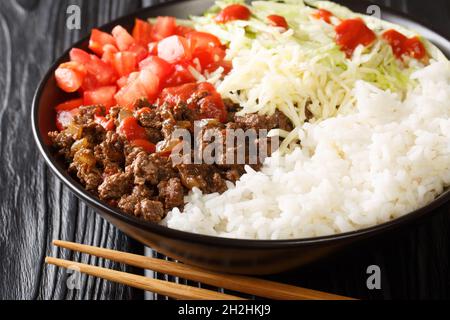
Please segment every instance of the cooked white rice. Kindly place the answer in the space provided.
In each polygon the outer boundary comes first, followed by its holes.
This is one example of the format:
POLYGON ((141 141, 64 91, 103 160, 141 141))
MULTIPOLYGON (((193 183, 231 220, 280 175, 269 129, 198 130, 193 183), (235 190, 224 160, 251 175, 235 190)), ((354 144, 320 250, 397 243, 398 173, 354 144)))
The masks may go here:
POLYGON ((379 224, 404 215, 431 202, 450 185, 450 68, 448 62, 435 63, 413 75, 420 83, 404 102, 394 94, 380 90, 364 82, 357 82, 354 92, 357 101, 354 113, 328 119, 318 123, 306 124, 298 131, 303 145, 290 154, 282 157, 276 155, 267 160, 261 172, 256 172, 248 168, 238 183, 223 194, 202 195, 199 190, 195 190, 186 198, 187 204, 184 211, 173 210, 164 222, 168 227, 191 232, 217 236, 252 239, 283 239, 322 236, 356 230, 379 224))

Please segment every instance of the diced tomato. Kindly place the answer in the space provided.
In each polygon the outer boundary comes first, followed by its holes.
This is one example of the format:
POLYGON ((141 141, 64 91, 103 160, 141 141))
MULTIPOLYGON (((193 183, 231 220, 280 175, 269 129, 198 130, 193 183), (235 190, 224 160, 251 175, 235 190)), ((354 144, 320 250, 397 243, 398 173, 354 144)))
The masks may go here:
POLYGON ((62 131, 68 127, 72 122, 74 117, 78 114, 80 108, 76 108, 66 111, 57 112, 56 119, 56 124, 58 131, 62 131))
POLYGON ((177 86, 188 83, 197 81, 195 77, 194 77, 189 69, 190 64, 186 63, 182 63, 180 64, 176 64, 174 67, 174 71, 171 76, 167 79, 165 83, 165 87, 170 87, 177 86))
POLYGON ((128 84, 138 79, 140 75, 140 72, 134 72, 130 74, 129 75, 127 81, 128 84))
POLYGON ((343 21, 335 28, 336 34, 336 43, 340 46, 342 51, 344 51, 347 57, 350 58, 357 46, 361 45, 368 46, 372 44, 375 41, 376 37, 375 33, 369 28, 366 25, 363 20, 359 18, 349 19, 343 21))
POLYGON ((232 69, 232 62, 230 61, 223 60, 217 63, 214 63, 206 67, 205 71, 207 71, 210 73, 215 71, 219 68, 222 67, 224 70, 224 75, 227 75, 232 69))
POLYGON ((164 89, 160 96, 159 103, 160 105, 164 103, 172 107, 181 102, 189 103, 187 107, 194 109, 198 109, 199 113, 199 119, 213 118, 222 121, 226 121, 227 113, 223 101, 219 93, 215 89, 213 85, 204 81, 203 83, 191 83, 176 87, 168 88, 164 89))
POLYGON ((173 17, 163 17, 161 16, 157 18, 157 19, 153 29, 153 40, 155 41, 159 41, 163 39, 176 34, 177 28, 176 23, 176 19, 173 17))
POLYGON ((127 85, 128 81, 128 77, 126 76, 124 76, 120 78, 117 81, 117 86, 120 88, 122 88, 127 85))
POLYGON ((129 49, 132 45, 136 43, 135 39, 128 33, 128 31, 121 26, 117 26, 112 30, 112 34, 115 39, 117 43, 117 46, 120 51, 125 51, 129 49))
POLYGON ((158 54, 158 42, 151 42, 150 44, 149 42, 148 48, 149 54, 152 55, 157 56, 158 54))
POLYGON ((142 148, 146 152, 151 154, 156 152, 156 145, 155 145, 147 140, 143 139, 135 139, 137 140, 133 140, 131 143, 133 146, 142 148))
POLYGON ((114 55, 113 65, 117 73, 120 77, 127 76, 131 73, 137 70, 137 60, 135 54, 131 52, 123 51, 125 52, 119 52, 114 55))
POLYGON ((176 35, 177 35, 181 36, 186 37, 186 35, 196 30, 193 30, 195 29, 185 26, 178 25, 177 27, 176 25, 176 35))
POLYGON ((72 48, 70 52, 70 57, 71 61, 80 62, 78 63, 84 64, 88 64, 91 60, 91 55, 87 52, 81 49, 76 48, 72 48))
POLYGON ((404 48, 404 44, 407 40, 408 38, 399 32, 393 29, 392 29, 383 33, 382 37, 385 40, 390 44, 394 53, 394 54, 397 58, 401 58, 404 53, 405 53, 404 48))
POLYGON ((190 49, 189 44, 186 38, 179 36, 171 36, 164 39, 159 42, 158 47, 158 56, 163 59, 170 63, 174 63, 182 61, 189 60, 192 58, 191 50, 190 49))
POLYGON ((199 51, 202 51, 217 47, 219 48, 223 46, 222 45, 219 39, 215 36, 209 33, 194 31, 192 32, 191 32, 186 35, 186 39, 188 39, 189 43, 191 49, 194 54, 199 51))
POLYGON ((106 106, 107 110, 116 104, 114 97, 118 89, 114 86, 109 86, 107 87, 102 87, 97 89, 93 91, 88 91, 84 92, 84 105, 101 105, 106 106))
POLYGON ((94 90, 100 86, 95 76, 95 75, 90 74, 88 73, 83 82, 82 86, 79 91, 82 93, 86 91, 89 91, 94 90))
POLYGON ((147 138, 146 130, 142 127, 139 124, 136 118, 132 117, 128 117, 122 121, 118 129, 119 133, 125 136, 128 141, 141 140, 146 140, 147 138))
POLYGON ((93 86, 107 86, 115 83, 117 79, 117 75, 113 67, 96 56, 94 55, 90 55, 86 52, 80 49, 73 48, 70 53, 71 60, 83 64, 86 68, 88 73, 84 82, 88 81, 88 84, 83 83, 83 90, 88 86, 91 90, 93 86))
POLYGON ((130 109, 133 108, 137 100, 144 98, 148 99, 150 102, 156 99, 159 93, 159 80, 151 71, 143 70, 138 73, 134 73, 130 74, 127 84, 123 87, 120 90, 115 96, 117 103, 122 106, 130 109))
POLYGON ((83 105, 83 99, 79 98, 80 99, 75 99, 62 103, 55 107, 56 112, 70 111, 74 109, 76 109, 83 105))
POLYGON ((148 52, 147 48, 139 44, 134 44, 127 50, 130 52, 134 53, 136 57, 136 59, 138 63, 144 59, 148 56, 148 52))
POLYGON ((134 72, 126 76, 122 77, 118 80, 117 81, 117 85, 120 89, 121 88, 134 81, 138 78, 140 73, 138 72, 134 72))
POLYGON ((149 101, 153 101, 158 97, 160 88, 160 82, 158 77, 150 71, 145 69, 141 71, 137 80, 141 83, 144 88, 146 92, 146 97, 149 101))
POLYGON ((230 21, 239 20, 249 20, 250 16, 251 16, 251 12, 246 6, 238 4, 234 4, 225 8, 216 16, 215 21, 218 23, 226 23, 230 21))
POLYGON ((102 56, 104 52, 104 47, 107 45, 111 45, 115 47, 117 46, 116 41, 113 36, 107 33, 101 31, 97 29, 93 29, 91 33, 91 35, 89 43, 89 47, 93 52, 99 56, 102 56))
POLYGON ((419 38, 420 37, 415 37, 408 39, 405 43, 405 48, 408 54, 412 57, 419 60, 424 58, 427 56, 427 52, 423 44, 419 38))
POLYGON ((115 64, 114 63, 114 58, 115 54, 119 52, 117 48, 115 46, 109 45, 105 45, 103 48, 103 54, 101 60, 111 65, 115 64))
POLYGON ((408 38, 404 35, 397 31, 392 29, 383 33, 382 37, 391 45, 393 51, 395 56, 401 60, 404 55, 408 55, 416 59, 421 59, 425 58, 427 54, 425 48, 423 44, 418 37, 408 38))
MULTIPOLYGON (((159 105, 167 104, 171 107, 175 106, 181 102, 187 102, 191 97, 197 89, 198 86, 197 83, 188 83, 183 85, 167 88, 163 90, 158 101, 159 105)), ((195 105, 188 105, 192 108, 195 108, 195 105)))
POLYGON ((115 96, 118 105, 130 109, 132 109, 136 101, 142 98, 146 98, 146 90, 139 81, 134 81, 129 83, 120 89, 118 93, 115 96))
POLYGON ((193 56, 193 59, 198 59, 201 67, 201 71, 207 70, 209 71, 213 71, 220 67, 222 62, 226 55, 225 51, 219 39, 213 35, 208 33, 200 32, 193 32, 187 35, 191 48, 193 56))
POLYGON ((313 17, 317 19, 322 20, 330 24, 331 22, 331 18, 333 15, 330 11, 323 9, 318 9, 318 11, 313 14, 313 17))
POLYGON ((149 23, 145 21, 138 19, 136 19, 134 28, 132 32, 132 35, 136 42, 141 45, 146 47, 152 40, 153 26, 149 23))
POLYGON ((227 112, 223 101, 220 94, 217 92, 212 84, 205 82, 199 84, 198 89, 198 96, 203 96, 204 91, 210 93, 199 102, 200 108, 200 113, 202 118, 208 118, 217 119, 221 121, 221 122, 225 122, 227 118, 227 112))
POLYGON ((96 123, 100 125, 107 131, 113 131, 115 128, 115 124, 114 119, 106 119, 106 117, 98 115, 95 115, 94 118, 96 123))
POLYGON ((283 16, 275 15, 269 15, 267 18, 270 25, 277 27, 282 27, 280 28, 288 29, 289 27, 287 21, 283 16))
POLYGON ((85 78, 87 74, 87 70, 83 64, 77 62, 69 62, 61 64, 55 72, 55 76, 58 86, 63 90, 70 93, 78 90, 82 85, 85 78))
POLYGON ((167 80, 169 76, 173 73, 174 69, 175 69, 173 65, 170 64, 166 61, 156 56, 151 56, 146 59, 142 61, 139 65, 140 70, 144 70, 145 69, 150 71, 159 78, 159 79, 161 83, 167 80))
POLYGON ((221 64, 226 55, 225 51, 222 49, 217 47, 215 48, 211 48, 208 50, 201 51, 197 51, 194 57, 198 59, 202 68, 202 71, 207 70, 211 71, 213 69, 217 69, 221 64))

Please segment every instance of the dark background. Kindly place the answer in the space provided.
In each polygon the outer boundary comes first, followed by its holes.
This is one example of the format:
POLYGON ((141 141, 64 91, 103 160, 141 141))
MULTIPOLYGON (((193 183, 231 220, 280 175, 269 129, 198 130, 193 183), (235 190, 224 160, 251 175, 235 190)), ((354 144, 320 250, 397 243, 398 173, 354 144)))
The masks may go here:
MULTIPOLYGON (((45 256, 50 255, 130 272, 141 272, 109 261, 55 250, 49 245, 54 238, 142 254, 144 248, 106 222, 74 197, 49 171, 35 146, 30 129, 30 108, 34 92, 40 79, 55 59, 75 41, 89 34, 89 29, 159 1, 150 0, 2 0, 0 6, 0 299, 144 299, 143 292, 91 277, 83 277, 81 290, 68 290, 66 283, 68 274, 63 270, 43 265, 45 256), (78 4, 82 10, 82 30, 70 31, 66 29, 66 10, 69 4, 78 4)), ((276 280, 363 299, 450 299, 450 205, 414 225, 387 237, 378 238, 351 251, 310 266, 289 273, 272 277, 276 280), (380 266, 382 273, 382 290, 369 291, 366 286, 366 267, 374 264, 380 266)), ((428 24, 449 38, 450 24, 450 0, 378 0, 371 2, 390 6, 428 24)))

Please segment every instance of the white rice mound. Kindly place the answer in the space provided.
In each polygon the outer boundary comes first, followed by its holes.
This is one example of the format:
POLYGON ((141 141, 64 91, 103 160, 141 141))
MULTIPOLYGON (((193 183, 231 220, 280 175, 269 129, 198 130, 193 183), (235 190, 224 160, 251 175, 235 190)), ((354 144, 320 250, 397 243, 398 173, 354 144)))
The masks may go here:
POLYGON ((237 184, 221 195, 217 194, 204 195, 196 189, 186 198, 187 204, 183 212, 177 209, 171 211, 163 223, 174 229, 215 236, 246 239, 285 239, 323 236, 361 229, 383 223, 402 216, 431 202, 450 185, 450 67, 448 62, 436 62, 411 76, 420 83, 415 90, 409 93, 404 102, 394 94, 380 90, 362 81, 357 83, 354 92, 356 103, 354 112, 303 126, 299 131, 302 147, 283 157, 275 155, 267 160, 261 172, 255 172, 250 167, 237 184))

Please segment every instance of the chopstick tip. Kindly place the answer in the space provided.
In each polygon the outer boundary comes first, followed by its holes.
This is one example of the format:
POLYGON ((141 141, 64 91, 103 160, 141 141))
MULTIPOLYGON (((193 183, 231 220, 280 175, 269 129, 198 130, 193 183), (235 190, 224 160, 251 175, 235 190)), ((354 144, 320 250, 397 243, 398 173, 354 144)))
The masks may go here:
POLYGON ((52 244, 57 247, 61 247, 63 245, 64 241, 56 239, 52 241, 52 244))

